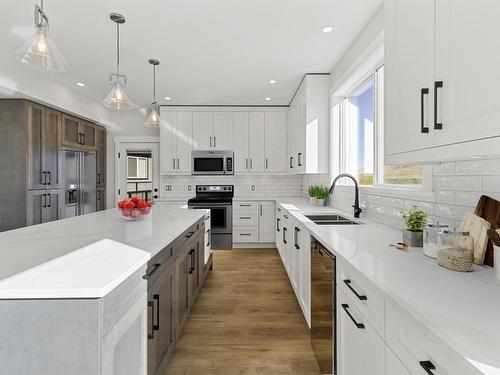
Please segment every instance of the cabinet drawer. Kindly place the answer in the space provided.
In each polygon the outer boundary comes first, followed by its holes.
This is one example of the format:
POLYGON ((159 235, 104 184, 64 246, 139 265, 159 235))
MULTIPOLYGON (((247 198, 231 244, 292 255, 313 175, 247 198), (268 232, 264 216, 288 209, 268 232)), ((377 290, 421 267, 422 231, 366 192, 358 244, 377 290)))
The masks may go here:
POLYGON ((233 207, 236 211, 238 209, 247 210, 258 210, 258 202, 233 202, 233 207))
POLYGON ((252 228, 233 228, 233 242, 236 243, 240 243, 259 242, 259 236, 258 229, 259 228, 256 227, 252 228))
POLYGON ((258 221, 258 213, 257 211, 235 210, 233 212, 233 226, 258 226, 259 222, 258 221))
POLYGON ((343 261, 338 262, 339 272, 337 276, 337 284, 353 302, 354 304, 364 316, 370 322, 380 335, 383 335, 384 329, 384 299, 382 294, 361 274, 343 261))
POLYGON ((432 373, 438 375, 478 375, 481 373, 468 362, 429 330, 426 326, 414 319, 406 312, 399 307, 387 301, 386 306, 386 342, 398 357, 409 370, 411 374, 418 375, 432 373), (425 370, 426 366, 431 372, 425 370))

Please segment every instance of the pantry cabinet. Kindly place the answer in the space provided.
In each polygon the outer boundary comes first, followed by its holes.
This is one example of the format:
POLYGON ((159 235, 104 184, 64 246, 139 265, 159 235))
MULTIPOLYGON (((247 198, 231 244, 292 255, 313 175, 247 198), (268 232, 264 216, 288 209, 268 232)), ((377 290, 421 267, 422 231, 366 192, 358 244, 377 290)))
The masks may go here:
POLYGON ((500 33, 500 25, 497 21, 500 16, 500 3, 493 0, 468 1, 464 0, 407 0, 403 1, 389 0, 385 2, 385 39, 385 159, 388 164, 429 162, 499 153, 500 131, 497 125, 500 119, 500 104, 495 98, 495 91, 500 81, 500 52, 486 44, 485 35, 496 35, 500 33))
POLYGON ((198 141, 192 139, 193 123, 193 112, 170 112, 166 111, 161 114, 162 119, 160 129, 160 169, 162 173, 175 174, 191 174, 191 152, 193 143, 198 141))

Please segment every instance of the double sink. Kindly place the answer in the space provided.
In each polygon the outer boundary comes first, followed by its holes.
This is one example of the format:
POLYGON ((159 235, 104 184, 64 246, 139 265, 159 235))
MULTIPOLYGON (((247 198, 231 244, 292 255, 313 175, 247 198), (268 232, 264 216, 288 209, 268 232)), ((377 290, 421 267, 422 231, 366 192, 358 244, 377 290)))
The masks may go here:
POLYGON ((313 222, 318 225, 359 225, 360 223, 354 221, 339 215, 335 214, 324 214, 320 215, 303 215, 307 218, 313 222))

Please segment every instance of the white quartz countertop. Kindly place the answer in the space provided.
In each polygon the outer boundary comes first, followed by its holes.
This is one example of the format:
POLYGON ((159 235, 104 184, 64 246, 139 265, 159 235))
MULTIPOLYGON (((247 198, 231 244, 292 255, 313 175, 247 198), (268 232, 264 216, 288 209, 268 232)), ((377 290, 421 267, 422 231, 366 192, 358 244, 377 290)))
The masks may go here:
POLYGON ((414 248, 404 251, 394 249, 388 244, 401 241, 402 231, 364 219, 354 219, 365 223, 365 225, 318 226, 302 215, 309 213, 331 213, 336 212, 352 219, 352 214, 341 212, 329 207, 323 208, 310 205, 306 198, 296 198, 288 199, 286 197, 275 200, 307 227, 313 236, 333 253, 351 264, 383 292, 386 296, 404 308, 412 315, 427 326, 452 348, 463 356, 483 374, 494 375, 500 374, 500 282, 494 276, 494 271, 490 267, 475 266, 474 272, 468 273, 457 272, 440 267, 436 260, 425 256, 420 248, 414 248))
POLYGON ((136 221, 124 218, 117 209, 113 209, 0 233, 0 299, 13 298, 81 298, 100 297, 113 285, 123 277, 121 270, 130 275, 133 268, 137 269, 179 236, 188 228, 205 215, 206 210, 188 210, 161 203, 154 206, 150 214, 136 221), (30 290, 30 277, 40 280, 39 288, 33 282, 30 290), (57 280, 62 285, 67 283, 67 288, 58 288, 57 280))

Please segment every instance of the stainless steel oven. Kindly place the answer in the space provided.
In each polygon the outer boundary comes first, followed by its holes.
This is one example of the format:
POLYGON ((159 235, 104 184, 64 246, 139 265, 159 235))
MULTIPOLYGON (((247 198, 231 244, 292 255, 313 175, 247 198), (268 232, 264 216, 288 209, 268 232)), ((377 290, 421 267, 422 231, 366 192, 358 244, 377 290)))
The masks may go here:
POLYGON ((224 151, 202 150, 192 150, 192 175, 233 175, 234 173, 233 163, 234 155, 233 151, 224 151))
POLYGON ((212 249, 232 249, 232 199, 234 194, 232 185, 196 185, 196 197, 189 199, 188 204, 188 208, 193 209, 210 209, 211 239, 212 249))

